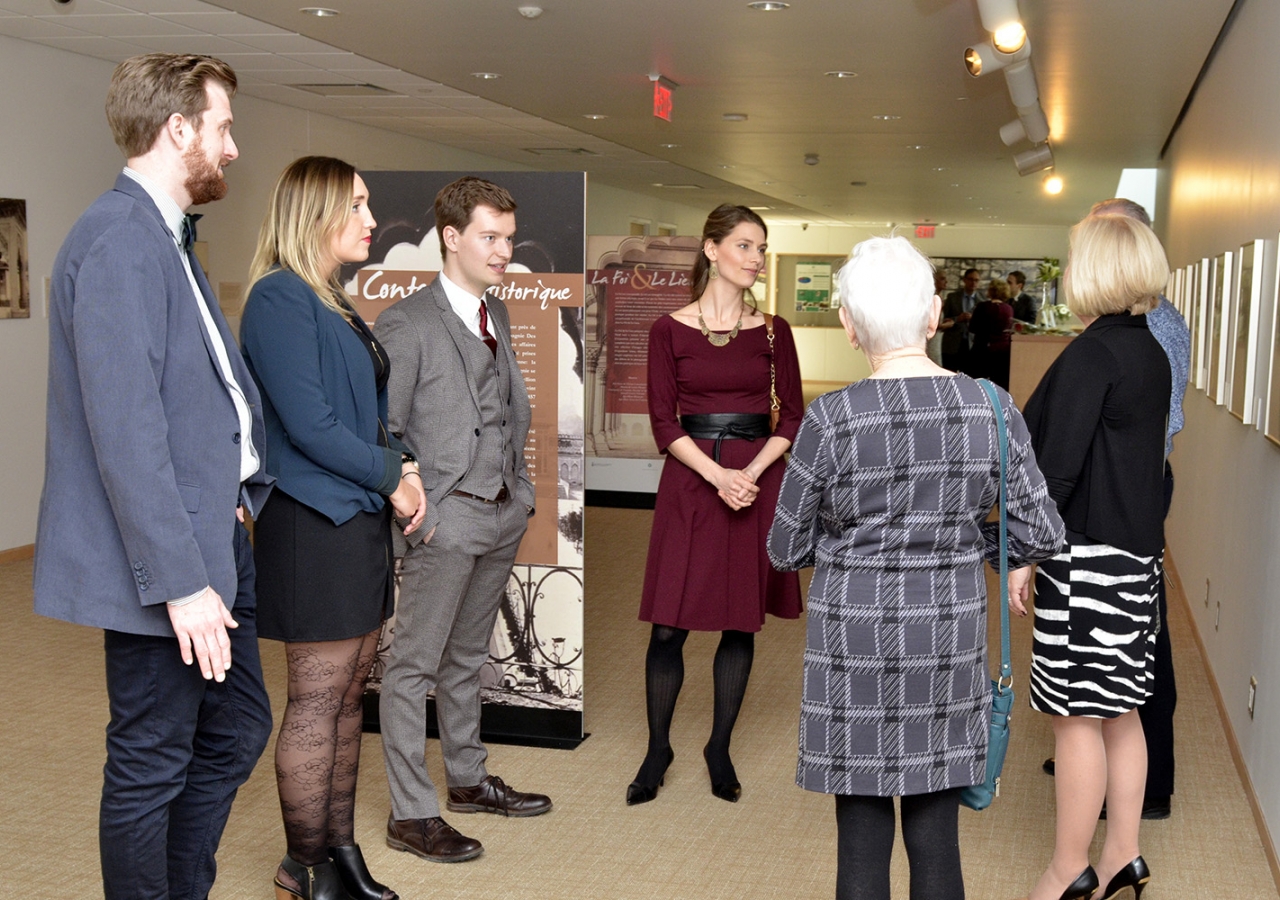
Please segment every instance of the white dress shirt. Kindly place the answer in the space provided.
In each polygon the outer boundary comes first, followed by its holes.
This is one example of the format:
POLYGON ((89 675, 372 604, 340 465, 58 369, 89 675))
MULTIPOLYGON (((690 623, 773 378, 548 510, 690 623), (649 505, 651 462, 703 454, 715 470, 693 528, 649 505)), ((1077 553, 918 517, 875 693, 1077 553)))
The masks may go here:
MULTIPOLYGON (((452 308, 470 332, 478 338, 484 339, 480 329, 480 310, 481 298, 471 294, 450 280, 444 273, 440 272, 438 276, 442 287, 452 308)), ((491 323, 487 333, 496 338, 491 323)))

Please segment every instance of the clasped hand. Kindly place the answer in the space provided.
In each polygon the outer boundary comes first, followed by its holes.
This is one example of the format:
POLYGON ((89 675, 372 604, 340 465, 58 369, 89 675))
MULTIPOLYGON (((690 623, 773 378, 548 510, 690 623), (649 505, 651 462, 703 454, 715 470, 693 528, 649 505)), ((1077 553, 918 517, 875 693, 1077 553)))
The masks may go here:
POLYGON ((759 487, 755 483, 755 477, 746 470, 731 470, 721 468, 712 483, 717 487, 718 496, 734 510, 740 510, 749 506, 755 499, 759 492, 759 487))
POLYGON ((406 466, 396 490, 390 495, 389 499, 396 517, 403 522, 403 532, 407 535, 414 531, 422 522, 427 512, 427 501, 421 477, 417 470, 406 466))

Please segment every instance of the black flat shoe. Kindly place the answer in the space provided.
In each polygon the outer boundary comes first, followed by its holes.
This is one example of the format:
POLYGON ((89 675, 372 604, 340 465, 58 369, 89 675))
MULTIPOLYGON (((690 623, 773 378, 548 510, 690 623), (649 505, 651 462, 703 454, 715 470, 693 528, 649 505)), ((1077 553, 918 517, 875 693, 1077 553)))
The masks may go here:
POLYGON ((1126 887, 1133 887, 1135 900, 1139 900, 1141 894, 1151 877, 1151 873, 1143 857, 1138 856, 1112 878, 1108 884, 1100 900, 1111 900, 1126 887))
POLYGON ((1066 889, 1061 896, 1060 900, 1084 900, 1091 897, 1098 887, 1098 880, 1095 870, 1089 865, 1066 889))
POLYGON ((332 860, 313 866, 305 866, 286 855, 280 864, 280 868, 292 878, 298 885, 296 889, 283 883, 278 875, 274 880, 275 893, 277 900, 352 900, 344 887, 335 865, 332 860))
POLYGON ((328 852, 337 870, 342 883, 352 900, 400 900, 397 893, 374 879, 368 869, 359 846, 354 844, 349 846, 327 848, 328 852))
MULTIPOLYGON (((742 790, 740 782, 734 777, 730 780, 717 783, 712 775, 711 790, 713 795, 728 802, 735 803, 740 799, 742 790)), ((711 770, 711 765, 709 757, 709 747, 704 747, 703 755, 708 765, 709 775, 711 770)), ((729 772, 734 772, 731 763, 729 772)))
MULTIPOLYGON (((649 802, 655 799, 659 789, 665 783, 665 772, 669 767, 674 757, 674 752, 669 746, 666 750, 666 759, 656 783, 647 783, 640 781, 640 774, 628 787, 626 793, 626 805, 636 805, 649 802)), ((642 763, 641 772, 645 767, 642 763)))

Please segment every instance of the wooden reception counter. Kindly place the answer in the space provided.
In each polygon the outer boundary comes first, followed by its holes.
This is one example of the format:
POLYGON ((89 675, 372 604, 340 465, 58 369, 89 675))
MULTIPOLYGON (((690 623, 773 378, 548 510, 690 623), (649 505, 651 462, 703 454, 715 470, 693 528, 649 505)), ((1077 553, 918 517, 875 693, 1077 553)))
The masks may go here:
POLYGON ((1010 366, 1010 393, 1018 408, 1023 408, 1044 374, 1069 342, 1074 338, 1075 334, 1024 334, 1016 333, 1012 335, 1010 366))

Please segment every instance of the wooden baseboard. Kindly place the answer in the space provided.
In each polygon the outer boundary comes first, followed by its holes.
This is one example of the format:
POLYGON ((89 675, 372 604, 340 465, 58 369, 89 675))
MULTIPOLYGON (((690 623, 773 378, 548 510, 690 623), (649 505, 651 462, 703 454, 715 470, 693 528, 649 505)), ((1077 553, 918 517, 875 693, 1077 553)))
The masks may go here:
POLYGON ((1219 685, 1209 659, 1206 647, 1172 556, 1166 551, 1165 562, 1166 577, 1171 596, 1180 600, 1188 616, 1204 665, 1205 675, 1210 685, 1225 733, 1229 749, 1255 820, 1276 887, 1280 892, 1280 860, 1265 815, 1259 802, 1219 685))
POLYGON ((5 550, 0 550, 0 564, 3 564, 25 560, 33 558, 34 552, 34 544, 30 544, 5 550))

